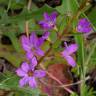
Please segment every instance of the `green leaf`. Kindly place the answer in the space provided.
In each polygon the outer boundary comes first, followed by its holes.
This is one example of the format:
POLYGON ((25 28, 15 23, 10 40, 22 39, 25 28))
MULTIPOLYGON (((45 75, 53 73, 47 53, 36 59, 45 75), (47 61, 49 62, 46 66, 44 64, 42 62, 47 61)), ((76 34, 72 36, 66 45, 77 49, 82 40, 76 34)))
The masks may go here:
POLYGON ((77 10, 78 6, 77 5, 77 1, 75 0, 62 0, 62 5, 58 7, 56 7, 56 10, 61 14, 70 14, 68 15, 72 14, 71 15, 75 14, 75 13, 77 10))
POLYGON ((50 34, 49 40, 50 38, 51 42, 55 42, 57 38, 57 36, 56 32, 52 31, 50 34))
POLYGON ((73 93, 69 96, 79 96, 75 93, 73 93))
POLYGON ((67 23, 67 19, 66 21, 67 17, 66 19, 64 15, 59 15, 57 18, 57 24, 58 32, 60 35, 63 31, 67 23))
POLYGON ((9 37, 14 47, 17 52, 21 52, 21 48, 20 43, 16 36, 16 35, 14 31, 12 32, 5 32, 4 34, 9 37))
MULTIPOLYGON (((29 11, 28 12, 27 8, 24 8, 24 9, 19 15, 6 18, 7 21, 8 19, 9 23, 13 23, 16 22, 14 23, 24 21, 34 18, 35 20, 39 20, 43 18, 43 15, 41 15, 45 12, 48 12, 49 13, 53 11, 54 11, 54 9, 46 5, 43 6, 43 7, 36 10, 35 11, 33 7, 33 10, 29 11)), ((4 22, 5 21, 1 19, 0 24, 6 24, 6 21, 4 22)))
MULTIPOLYGON (((25 58, 24 57, 22 54, 20 57, 20 54, 16 54, 15 52, 15 54, 10 52, 5 52, 7 51, 3 52, 4 51, 0 52, 0 57, 3 57, 10 62, 13 66, 17 67, 20 66, 21 62, 23 62, 25 58), (18 59, 18 60, 17 61, 17 59, 18 59)), ((6 64, 6 66, 7 66, 7 65, 6 64)), ((11 69, 11 71, 12 71, 12 70, 11 69)))
MULTIPOLYGON (((89 20, 91 21, 95 28, 96 29, 96 19, 95 21, 96 15, 96 7, 93 8, 93 9, 88 15, 89 20)), ((95 30, 95 31, 96 31, 96 30, 95 30)))
MULTIPOLYGON (((2 80, 0 83, 0 89, 6 89, 11 90, 9 89, 16 91, 22 92, 26 94, 29 96, 31 95, 32 96, 39 96, 40 93, 38 89, 32 89, 28 87, 26 87, 20 88, 18 84, 19 84, 19 78, 15 75, 9 73, 9 75, 5 75, 6 77, 6 79, 2 80), (28 95, 28 94, 29 94, 30 95, 28 95)), ((0 73, 0 78, 2 78, 2 76, 0 73)))
MULTIPOLYGON (((85 71, 86 72, 85 70, 84 59, 85 61, 84 52, 85 54, 84 49, 85 51, 84 45, 84 41, 82 33, 81 35, 79 35, 75 36, 76 41, 78 45, 78 50, 77 55, 78 57, 77 58, 78 62, 77 63, 79 64, 80 68, 80 72, 81 80, 85 79, 85 73, 86 75, 85 71)), ((88 95, 84 95, 84 90, 81 89, 84 87, 85 83, 83 82, 80 87, 81 92, 81 96, 86 96, 88 95)))
POLYGON ((62 41, 58 40, 54 43, 53 48, 56 48, 60 46, 61 42, 62 41))

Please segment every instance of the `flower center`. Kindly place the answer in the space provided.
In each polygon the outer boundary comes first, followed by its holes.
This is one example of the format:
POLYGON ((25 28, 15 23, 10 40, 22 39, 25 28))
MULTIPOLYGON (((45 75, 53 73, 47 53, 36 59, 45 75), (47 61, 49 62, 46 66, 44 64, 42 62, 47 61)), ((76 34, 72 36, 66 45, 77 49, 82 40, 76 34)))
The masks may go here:
POLYGON ((34 51, 35 49, 35 47, 31 47, 33 48, 30 50, 34 51))
POLYGON ((27 71, 29 72, 27 73, 29 77, 33 76, 33 72, 30 70, 31 71, 27 71))
POLYGON ((49 23, 48 21, 49 25, 53 27, 54 26, 53 22, 49 21, 49 23))

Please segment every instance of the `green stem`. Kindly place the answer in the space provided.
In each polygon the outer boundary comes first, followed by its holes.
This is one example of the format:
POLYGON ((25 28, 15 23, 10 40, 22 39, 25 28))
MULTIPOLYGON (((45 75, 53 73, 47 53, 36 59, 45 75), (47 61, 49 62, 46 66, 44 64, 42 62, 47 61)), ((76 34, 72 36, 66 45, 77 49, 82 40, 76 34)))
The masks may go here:
POLYGON ((11 5, 12 0, 9 0, 8 5, 6 12, 8 12, 9 9, 11 5))
MULTIPOLYGON (((27 37, 29 38, 29 21, 26 21, 25 24, 25 32, 27 37)), ((32 0, 29 0, 28 2, 28 6, 27 7, 28 11, 30 11, 31 5, 32 4, 32 0)))

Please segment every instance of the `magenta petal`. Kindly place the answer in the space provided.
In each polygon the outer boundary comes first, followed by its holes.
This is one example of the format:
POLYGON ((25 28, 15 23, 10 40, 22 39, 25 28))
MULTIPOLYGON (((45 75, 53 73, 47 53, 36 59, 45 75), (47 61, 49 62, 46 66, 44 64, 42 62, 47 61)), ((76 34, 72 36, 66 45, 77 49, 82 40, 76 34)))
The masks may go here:
POLYGON ((32 88, 36 88, 37 86, 37 84, 34 77, 30 77, 29 82, 29 86, 32 88))
POLYGON ((37 61, 36 57, 33 57, 32 60, 32 64, 33 64, 37 65, 37 61))
POLYGON ((49 29, 53 28, 54 23, 50 21, 40 21, 39 24, 45 29, 49 29), (52 23, 52 24, 51 25, 51 23, 52 23))
POLYGON ((29 78, 25 77, 21 79, 20 79, 19 83, 20 87, 22 87, 28 83, 28 79, 29 78))
POLYGON ((34 47, 32 46, 36 47, 38 42, 38 39, 35 32, 32 32, 30 36, 30 37, 31 46, 34 47))
POLYGON ((74 59, 72 59, 74 58, 70 56, 66 56, 65 59, 67 60, 68 64, 72 66, 73 67, 77 66, 76 65, 76 63, 74 59))
POLYGON ((29 40, 26 36, 22 35, 24 36, 21 36, 21 40, 22 46, 25 51, 29 51, 31 48, 30 49, 30 44, 29 40))
POLYGON ((47 31, 46 33, 45 31, 42 37, 43 39, 47 39, 49 37, 50 33, 50 32, 47 31))
POLYGON ((38 40, 39 41, 38 44, 39 47, 42 46, 43 42, 44 44, 44 40, 41 36, 38 40))
POLYGON ((47 23, 51 21, 40 21, 39 24, 45 29, 49 29, 53 26, 50 26, 50 23, 47 23))
POLYGON ((19 67, 16 71, 16 74, 21 77, 25 76, 27 74, 20 68, 19 67))
POLYGON ((79 32, 83 32, 83 29, 81 25, 78 25, 77 28, 78 33, 79 32))
POLYGON ((49 29, 53 28, 51 24, 50 26, 50 23, 46 22, 47 23, 43 24, 43 26, 45 29, 49 29))
POLYGON ((39 21, 40 26, 41 25, 45 24, 45 21, 43 20, 41 21, 39 21))
POLYGON ((52 12, 50 16, 51 20, 55 23, 56 23, 57 12, 52 12))
POLYGON ((44 56, 44 51, 42 51, 42 50, 38 48, 36 51, 37 54, 41 56, 44 56))
POLYGON ((37 60, 36 57, 33 57, 31 60, 31 70, 35 70, 34 69, 37 64, 37 60))
POLYGON ((32 59, 33 58, 33 54, 32 51, 30 51, 26 53, 26 57, 29 59, 32 59))
POLYGON ((29 68, 30 70, 28 63, 24 62, 23 62, 21 66, 22 70, 26 72, 28 72, 29 68))
POLYGON ((45 33, 41 36, 43 37, 38 38, 38 46, 40 46, 44 43, 44 39, 45 40, 49 37, 50 33, 51 32, 46 31, 48 32, 43 32, 45 33))
POLYGON ((50 20, 50 15, 49 17, 48 13, 45 12, 44 15, 43 15, 45 20, 48 21, 50 20))
POLYGON ((68 54, 66 50, 65 50, 61 52, 62 57, 68 56, 68 54))
POLYGON ((67 55, 71 55, 73 53, 77 51, 78 47, 78 45, 76 44, 72 44, 68 46, 65 50, 67 53, 67 55))
POLYGON ((43 70, 35 70, 34 75, 35 77, 40 78, 44 77, 46 74, 47 73, 43 70))
POLYGON ((76 44, 72 44, 70 45, 66 48, 65 49, 62 53, 64 56, 69 55, 70 55, 75 52, 77 51, 78 47, 78 45, 76 44))

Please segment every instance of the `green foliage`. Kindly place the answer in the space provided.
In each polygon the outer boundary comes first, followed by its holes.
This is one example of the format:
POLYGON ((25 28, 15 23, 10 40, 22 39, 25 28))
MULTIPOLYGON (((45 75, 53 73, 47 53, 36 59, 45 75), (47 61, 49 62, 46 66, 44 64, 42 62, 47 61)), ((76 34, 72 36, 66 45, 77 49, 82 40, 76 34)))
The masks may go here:
POLYGON ((83 91, 83 92, 82 96, 96 96, 96 93, 93 89, 92 87, 91 89, 87 86, 85 85, 83 86, 81 91, 83 91))
MULTIPOLYGON (((39 96, 39 92, 40 93, 38 89, 34 89, 34 90, 27 87, 25 88, 20 88, 18 84, 19 80, 19 78, 15 75, 14 75, 9 72, 6 73, 8 74, 4 74, 0 73, 0 89, 4 89, 13 91, 14 92, 18 92, 16 93, 22 94, 22 93, 26 95, 24 96, 28 95, 29 96, 39 96)), ((19 96, 21 96, 20 94, 19 96)))
POLYGON ((58 7, 56 7, 56 10, 62 14, 66 14, 70 16, 71 15, 75 14, 75 13, 77 10, 78 9, 77 2, 76 0, 62 0, 62 5, 58 7))
POLYGON ((19 52, 21 51, 20 43, 19 42, 14 31, 12 33, 12 29, 11 32, 6 32, 4 35, 8 36, 10 39, 16 51, 19 52))
MULTIPOLYGON (((96 29, 96 20, 93 19, 96 18, 96 7, 92 9, 92 10, 88 15, 88 17, 96 29), (94 13, 94 14, 93 15, 93 13, 94 13)), ((95 31, 96 31, 96 30, 95 29, 95 31)))
POLYGON ((69 96, 79 96, 75 93, 74 93, 69 96))
MULTIPOLYGON (((45 4, 43 7, 39 8, 35 5, 32 2, 32 5, 30 11, 27 10, 27 0, 0 0, 0 33, 1 37, 3 35, 8 36, 12 43, 12 45, 6 45, 0 44, 0 57, 3 57, 9 61, 13 66, 18 67, 23 60, 25 59, 24 55, 24 51, 23 53, 20 43, 20 40, 18 36, 25 32, 25 23, 27 19, 29 22, 29 32, 36 31, 36 33, 40 35, 42 34, 44 30, 42 30, 38 24, 38 20, 39 21, 43 19, 43 13, 46 12, 50 13, 54 11, 57 11, 58 13, 57 22, 56 22, 58 30, 58 33, 61 34, 64 30, 69 21, 70 21, 71 17, 75 15, 79 7, 79 4, 84 0, 63 0, 61 5, 54 8, 51 7, 45 4), (15 13, 15 10, 19 10, 21 12, 19 13, 15 13), (1 50, 5 49, 8 51, 3 51, 1 50), (79 3, 78 2, 79 1, 80 1, 79 3)), ((72 33, 72 36, 74 36, 76 41, 78 45, 77 60, 77 67, 72 70, 79 76, 81 80, 86 78, 85 77, 86 74, 94 64, 96 67, 96 46, 95 42, 91 42, 90 45, 90 50, 86 49, 83 34, 75 34, 74 29, 76 29, 76 27, 78 20, 79 16, 78 18, 74 18, 76 19, 70 24, 73 25, 69 29, 73 30, 69 33, 72 33)), ((7 74, 0 73, 0 89, 4 89, 13 91, 16 94, 13 96, 40 96, 40 92, 37 88, 33 90, 28 87, 21 88, 18 86, 18 82, 20 78, 14 75, 9 73, 7 74)), ((61 41, 56 39, 58 38, 56 31, 52 31, 50 35, 49 40, 53 43, 52 52, 56 55, 55 59, 51 61, 48 58, 48 61, 44 63, 45 65, 46 66, 50 64, 50 65, 56 63, 65 63, 65 61, 58 56, 58 52, 62 50, 61 45, 61 41)), ((91 22, 95 32, 96 30, 96 19, 95 21, 96 15, 96 7, 94 7, 91 12, 87 15, 84 12, 84 11, 81 12, 80 17, 84 17, 88 18, 91 22)), ((85 82, 81 84, 81 88, 80 89, 82 96, 95 96, 96 94, 96 92, 92 91, 94 90, 85 85, 85 82)), ((50 45, 48 41, 46 41, 42 47, 45 51, 50 47, 50 45)), ((74 93, 69 96, 79 96, 75 93, 74 93)), ((86 8, 85 12, 87 10, 86 8)), ((39 1, 41 0, 37 0, 39 1)))

